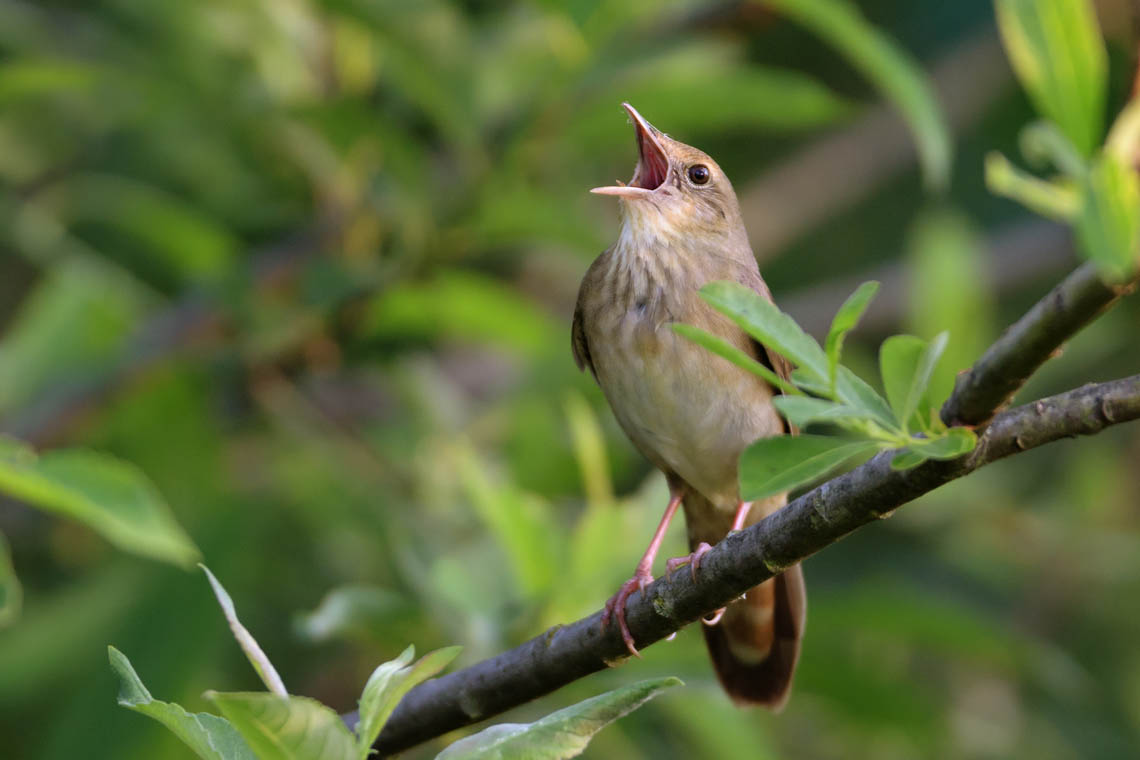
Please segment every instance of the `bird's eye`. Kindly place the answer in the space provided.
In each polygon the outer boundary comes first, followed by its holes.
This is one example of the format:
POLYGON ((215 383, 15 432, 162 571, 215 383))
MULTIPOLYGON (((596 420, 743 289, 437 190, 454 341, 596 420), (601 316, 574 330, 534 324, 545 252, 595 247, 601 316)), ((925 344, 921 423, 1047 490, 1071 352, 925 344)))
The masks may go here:
POLYGON ((710 180, 710 172, 707 166, 700 164, 690 166, 687 173, 690 180, 697 185, 704 185, 710 180))

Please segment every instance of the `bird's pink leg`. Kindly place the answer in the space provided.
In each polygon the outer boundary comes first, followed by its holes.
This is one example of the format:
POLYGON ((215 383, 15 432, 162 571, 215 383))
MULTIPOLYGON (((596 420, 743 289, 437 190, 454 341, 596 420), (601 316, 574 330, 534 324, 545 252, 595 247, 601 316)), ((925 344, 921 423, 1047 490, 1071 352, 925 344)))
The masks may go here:
POLYGON ((674 492, 649 545, 637 566, 632 577, 621 586, 616 594, 606 603, 601 620, 601 625, 604 630, 612 617, 616 617, 623 640, 632 655, 640 657, 625 619, 625 607, 627 599, 635 590, 642 591, 653 581, 651 569, 667 529, 682 500, 682 493, 674 492))
MULTIPOLYGON (((691 577, 695 580, 701 559, 711 548, 708 543, 701 542, 691 554, 683 557, 672 558, 666 561, 667 576, 671 575, 673 571, 686 565, 690 566, 691 577)), ((742 501, 737 507, 730 532, 738 531, 742 528, 752 505, 752 502, 742 501)), ((702 622, 710 626, 718 624, 726 609, 721 607, 710 616, 702 618, 702 622)))
POLYGON ((741 530, 752 506, 752 502, 748 501, 743 501, 738 505, 730 532, 741 530))

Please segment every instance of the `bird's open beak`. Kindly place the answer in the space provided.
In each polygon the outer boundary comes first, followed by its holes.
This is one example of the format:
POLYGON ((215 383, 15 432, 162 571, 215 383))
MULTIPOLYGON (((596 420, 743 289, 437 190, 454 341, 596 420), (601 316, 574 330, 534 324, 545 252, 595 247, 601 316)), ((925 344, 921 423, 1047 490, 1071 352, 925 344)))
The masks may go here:
POLYGON ((669 162, 660 140, 661 133, 647 121, 628 103, 621 104, 634 123, 639 151, 639 160, 633 177, 628 185, 622 184, 593 188, 590 192, 597 194, 612 195, 630 198, 644 197, 652 193, 666 181, 669 173, 669 162))

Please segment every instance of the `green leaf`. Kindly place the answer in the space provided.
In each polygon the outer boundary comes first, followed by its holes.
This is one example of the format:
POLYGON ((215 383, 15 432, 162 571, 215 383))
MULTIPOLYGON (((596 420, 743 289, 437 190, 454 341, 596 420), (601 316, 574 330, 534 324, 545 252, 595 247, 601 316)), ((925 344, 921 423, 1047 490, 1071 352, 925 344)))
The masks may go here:
POLYGON ((19 617, 22 604, 22 588, 11 560, 9 545, 4 535, 0 532, 0 629, 9 625, 19 617))
POLYGON ((198 550, 174 519, 158 492, 142 472, 130 464, 106 455, 84 450, 57 450, 38 457, 29 449, 8 440, 5 456, 0 457, 0 490, 33 506, 83 522, 122 549, 145 556, 187 566, 199 557, 198 550))
POLYGON ((720 338, 691 325, 680 323, 673 323, 672 328, 676 333, 739 366, 758 375, 770 384, 789 394, 801 394, 800 390, 792 383, 785 380, 743 351, 720 338))
POLYGON ((863 18, 854 4, 840 0, 767 0, 767 4, 812 30, 841 53, 885 94, 902 113, 915 138, 927 185, 938 190, 948 183, 952 153, 952 142, 931 85, 919 66, 907 53, 863 18))
POLYGON ((1022 129, 1019 135, 1019 145, 1022 153, 1031 164, 1038 166, 1052 166, 1064 175, 1071 178, 1082 178, 1088 169, 1085 161, 1068 138, 1053 122, 1043 120, 1030 123, 1022 129))
POLYGON ((876 415, 866 410, 831 401, 804 396, 778 396, 772 399, 775 406, 791 424, 801 428, 813 423, 827 423, 852 426, 858 429, 863 429, 867 423, 879 423, 876 415))
POLYGON ((608 724, 633 711, 668 688, 682 684, 679 679, 670 677, 639 682, 581 702, 528 724, 499 724, 455 742, 437 756, 437 760, 506 760, 510 758, 525 758, 529 760, 560 760, 580 755, 594 735, 608 724))
POLYGON ((287 696, 287 691, 280 677, 267 656, 252 635, 238 620, 232 599, 210 570, 204 565, 198 564, 206 575, 232 632, 251 665, 270 692, 282 697, 287 696))
POLYGON ((114 229, 137 241, 154 265, 158 264, 191 281, 217 282, 224 278, 241 250, 241 242, 228 227, 216 218, 164 188, 120 176, 80 173, 70 178, 63 186, 72 220, 114 229))
POLYGON ((837 392, 839 399, 848 405, 866 412, 875 418, 881 426, 890 429, 896 427, 890 408, 885 400, 870 385, 848 368, 841 365, 838 370, 837 387, 837 392))
POLYGON ((964 427, 951 427, 942 434, 936 437, 915 439, 908 447, 913 453, 920 454, 925 458, 940 459, 954 459, 970 452, 974 449, 977 443, 977 435, 971 430, 964 427))
POLYGON ((236 729, 226 719, 207 713, 191 714, 177 704, 154 700, 133 668, 128 658, 113 646, 108 646, 109 663, 119 679, 118 705, 152 718, 162 724, 186 744, 203 760, 255 760, 255 756, 236 729))
POLYGON ((837 370, 837 380, 834 394, 827 379, 818 378, 798 369, 792 372, 791 379, 798 387, 811 394, 826 398, 832 398, 870 415, 882 428, 890 430, 896 428, 894 417, 886 401, 868 384, 848 368, 840 365, 837 370))
POLYGON ((829 378, 832 389, 835 389, 837 372, 844 340, 848 332, 855 327, 879 288, 879 282, 870 281, 862 284, 850 295, 840 307, 832 321, 825 343, 825 349, 829 364, 829 378))
POLYGON ((1016 201, 1038 214, 1047 218, 1067 223, 1072 221, 1079 213, 1081 202, 1080 195, 1072 184, 1063 184, 1059 181, 1047 181, 1024 172, 1016 167, 998 152, 992 152, 986 155, 984 169, 986 186, 993 194, 1016 201))
POLYGON ((728 316, 743 329, 767 347, 774 350, 817 379, 826 380, 828 376, 827 367, 827 356, 814 339, 806 334, 791 317, 783 313, 772 303, 751 289, 735 282, 722 281, 707 283, 700 291, 703 298, 717 309, 728 316))
POLYGON ((921 464, 928 459, 923 453, 908 448, 903 450, 892 458, 890 465, 893 470, 900 471, 910 469, 921 464))
POLYGON ((1128 278, 1136 271, 1140 246, 1140 183, 1135 172, 1130 169, 1114 154, 1102 153, 1094 163, 1088 175, 1081 210, 1076 222, 1076 231, 1082 252, 1109 277, 1122 280, 1128 278))
MULTIPOLYGON (((151 297, 138 281, 120 270, 94 257, 73 256, 53 262, 21 300, 18 309, 5 325, 0 347, 0 413, 8 414, 35 403, 47 387, 57 387, 90 375, 121 356, 131 335, 145 318, 151 297)), ((55 237, 44 231, 30 237, 55 237)), ((22 240, 15 245, 25 247, 31 243, 22 240)))
POLYGON ((996 0, 997 21, 1007 53, 1018 77, 1040 113, 1055 122, 1084 156, 1091 156, 1102 136, 1107 80, 1107 56, 1092 3, 1087 0, 996 0))
POLYGON ((378 666, 364 687, 359 704, 359 722, 356 729, 358 753, 361 760, 368 759, 371 746, 378 736, 390 715, 404 695, 418 684, 434 676, 450 664, 463 648, 454 646, 436 650, 426 655, 413 665, 407 666, 414 655, 414 647, 410 646, 397 659, 378 666))
POLYGON ((750 445, 743 453, 739 462, 741 497, 745 500, 752 501, 787 491, 815 480, 824 475, 848 459, 876 448, 874 443, 850 440, 828 436, 800 435, 763 438, 750 445))
POLYGON ((906 335, 891 336, 880 347, 880 368, 888 400, 898 422, 906 431, 929 384, 935 365, 945 347, 948 335, 943 332, 928 343, 917 337, 906 335))
POLYGON ((803 427, 812 422, 819 420, 828 414, 832 414, 839 409, 844 409, 843 405, 832 401, 805 396, 782 396, 773 399, 773 403, 788 422, 798 427, 803 427))
POLYGON ((264 693, 223 693, 208 691, 205 696, 214 702, 260 760, 356 760, 357 756, 354 738, 336 713, 312 698, 294 696, 286 697, 264 693))

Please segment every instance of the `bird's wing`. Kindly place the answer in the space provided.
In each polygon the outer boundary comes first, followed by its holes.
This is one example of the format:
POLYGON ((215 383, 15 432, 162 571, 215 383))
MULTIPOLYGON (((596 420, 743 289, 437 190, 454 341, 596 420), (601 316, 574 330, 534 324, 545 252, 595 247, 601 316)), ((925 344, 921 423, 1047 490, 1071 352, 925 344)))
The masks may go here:
POLYGON ((588 369, 597 377, 592 362, 583 319, 581 300, 580 298, 573 316, 571 335, 571 346, 575 362, 580 370, 588 369))

